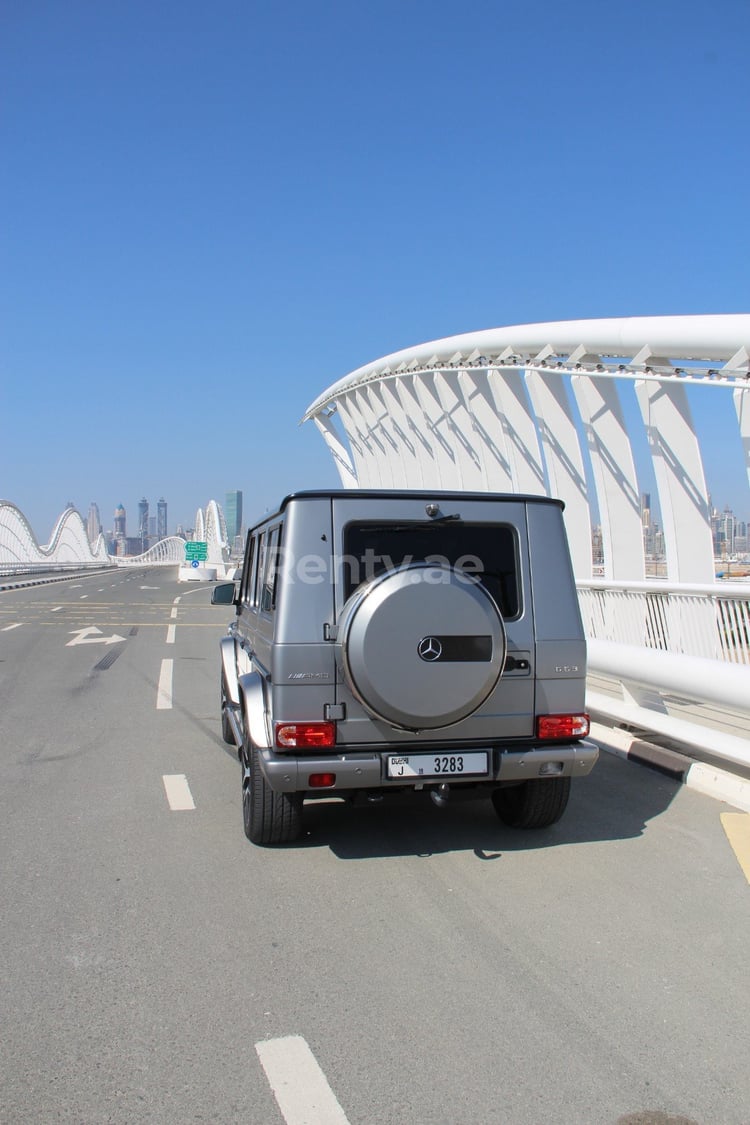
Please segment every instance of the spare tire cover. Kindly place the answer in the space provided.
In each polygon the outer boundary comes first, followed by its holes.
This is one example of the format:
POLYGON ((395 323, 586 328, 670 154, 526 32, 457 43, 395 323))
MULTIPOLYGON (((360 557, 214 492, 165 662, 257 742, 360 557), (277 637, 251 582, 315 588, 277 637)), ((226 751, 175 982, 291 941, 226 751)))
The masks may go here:
POLYGON ((338 640, 345 679, 352 691, 370 713, 396 727, 414 730, 433 729, 455 723, 473 713, 491 693, 503 669, 506 650, 505 629, 495 601, 476 579, 446 566, 423 563, 403 566, 389 571, 360 586, 347 601, 339 622, 338 640))

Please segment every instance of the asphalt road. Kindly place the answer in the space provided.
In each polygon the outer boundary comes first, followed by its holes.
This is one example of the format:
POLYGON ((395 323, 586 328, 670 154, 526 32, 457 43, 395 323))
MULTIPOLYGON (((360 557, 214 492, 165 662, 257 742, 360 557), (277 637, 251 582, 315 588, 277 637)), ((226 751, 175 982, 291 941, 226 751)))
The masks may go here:
POLYGON ((517 833, 499 824, 488 802, 457 802, 440 811, 423 795, 358 807, 333 802, 307 807, 305 839, 294 848, 256 849, 245 840, 241 825, 239 765, 219 736, 217 642, 226 625, 227 610, 209 607, 209 589, 176 583, 173 572, 154 570, 84 578, 0 594, 0 903, 0 1122, 13 1123, 241 1122, 245 1125, 475 1125, 609 1125, 632 1121, 740 1125, 750 1122, 749 942, 750 888, 723 831, 719 815, 728 808, 644 768, 604 755, 590 778, 577 782, 565 820, 543 833, 517 833), (294 1051, 306 1044, 315 1059, 307 1069, 294 1051))

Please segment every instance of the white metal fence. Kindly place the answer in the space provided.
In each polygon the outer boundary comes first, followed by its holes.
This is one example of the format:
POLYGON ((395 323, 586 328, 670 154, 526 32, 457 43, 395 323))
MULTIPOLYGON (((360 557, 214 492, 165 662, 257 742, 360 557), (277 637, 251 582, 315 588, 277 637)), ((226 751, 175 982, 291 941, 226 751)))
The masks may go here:
POLYGON ((678 585, 657 580, 641 582, 618 582, 601 579, 592 579, 577 582, 585 633, 589 639, 607 641, 678 654, 750 666, 750 584, 678 585))

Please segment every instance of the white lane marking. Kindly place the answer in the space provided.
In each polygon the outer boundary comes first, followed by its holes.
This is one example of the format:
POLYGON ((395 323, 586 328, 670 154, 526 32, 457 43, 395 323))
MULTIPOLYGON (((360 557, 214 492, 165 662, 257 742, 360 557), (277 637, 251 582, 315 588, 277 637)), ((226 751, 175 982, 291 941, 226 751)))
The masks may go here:
POLYGON ((163 783, 170 810, 175 811, 181 811, 192 810, 196 808, 185 774, 163 775, 163 783))
POLYGON ((19 628, 24 623, 16 623, 3 627, 1 631, 10 631, 19 628))
POLYGON ((162 659, 161 668, 158 686, 156 706, 157 709, 172 709, 172 703, 173 659, 162 659))
POLYGON ((157 590, 161 588, 159 587, 146 585, 142 585, 138 588, 141 590, 157 590))
POLYGON ((172 624, 168 626, 166 641, 167 644, 175 644, 175 635, 176 625, 172 624))
POLYGON ((176 597, 175 598, 173 604, 176 605, 180 603, 182 597, 178 596, 176 597))
POLYGON ((80 598, 80 600, 84 600, 88 598, 89 595, 81 595, 80 598))
POLYGON ((170 618, 172 619, 176 619, 178 615, 178 611, 177 608, 173 608, 170 613, 170 618))
POLYGON ((324 1074, 305 1039, 299 1035, 257 1042, 255 1046, 262 1066, 287 1125, 350 1125, 324 1074))
POLYGON ((126 638, 122 636, 115 634, 108 637, 101 635, 101 630, 95 626, 69 631, 74 637, 74 639, 66 643, 66 647, 70 647, 83 644, 97 644, 101 643, 109 645, 119 642, 125 642, 126 638))
POLYGON ((60 606, 57 606, 51 609, 52 614, 53 613, 60 611, 64 607, 60 606))

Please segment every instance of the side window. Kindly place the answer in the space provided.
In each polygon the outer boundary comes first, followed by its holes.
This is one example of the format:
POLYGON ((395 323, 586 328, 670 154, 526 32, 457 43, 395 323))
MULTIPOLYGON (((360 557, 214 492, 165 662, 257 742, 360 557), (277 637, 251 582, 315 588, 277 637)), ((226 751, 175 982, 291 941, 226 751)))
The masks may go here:
POLYGON ((256 608, 260 606, 261 598, 262 579, 267 555, 268 532, 264 531, 258 537, 257 542, 255 566, 252 581, 252 587, 251 604, 256 608))
POLYGON ((256 538, 250 533, 248 533, 240 594, 240 601, 244 604, 249 603, 252 587, 253 568, 255 559, 256 538))
POLYGON ((262 612, 270 612, 275 608, 276 590, 280 558, 279 547, 281 535, 281 526, 277 525, 268 531, 266 537, 266 546, 260 595, 260 608, 262 612))

